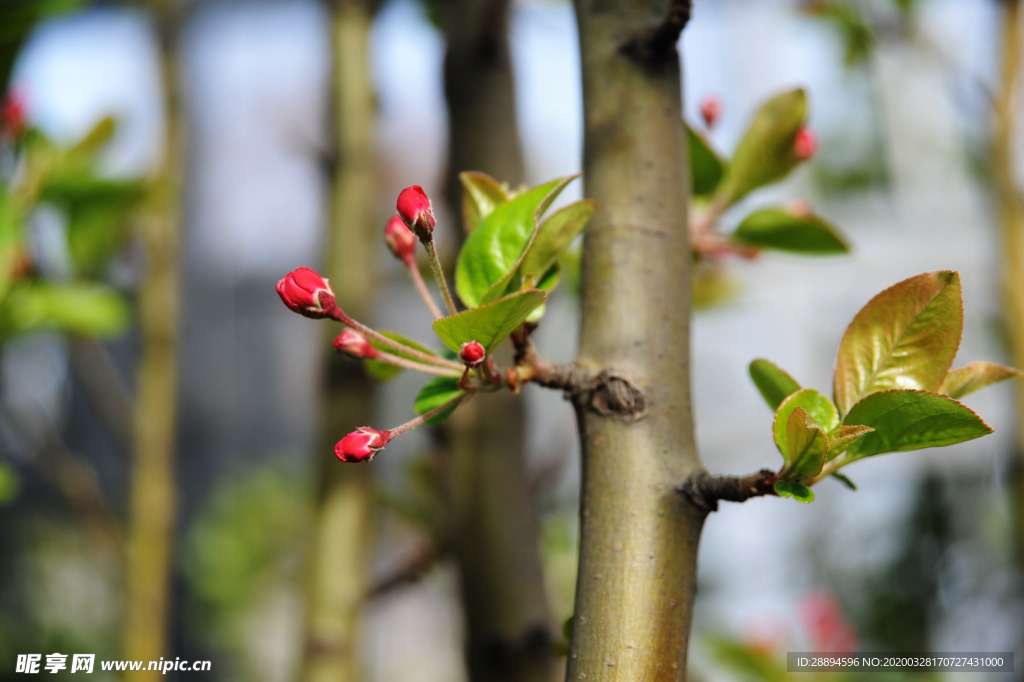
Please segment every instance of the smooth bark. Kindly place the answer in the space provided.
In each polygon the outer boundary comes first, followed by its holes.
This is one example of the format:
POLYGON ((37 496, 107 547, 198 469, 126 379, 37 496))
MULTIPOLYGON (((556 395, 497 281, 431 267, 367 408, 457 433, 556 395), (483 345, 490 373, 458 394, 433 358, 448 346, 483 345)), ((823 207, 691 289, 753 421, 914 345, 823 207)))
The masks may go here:
MULTIPOLYGON (((358 363, 349 362, 331 348, 331 339, 341 330, 338 325, 323 323, 323 349, 324 359, 321 411, 315 444, 319 471, 319 490, 309 568, 306 626, 302 679, 306 682, 347 682, 361 679, 358 649, 359 614, 367 592, 371 510, 372 505, 368 467, 340 464, 333 453, 333 444, 352 429, 372 422, 373 386, 358 363)), ((380 233, 374 224, 373 99, 369 65, 369 32, 373 14, 368 2, 357 0, 336 0, 331 3, 333 72, 332 85, 332 119, 335 148, 327 249, 323 272, 332 284, 340 307, 357 319, 367 320, 373 288, 373 270, 380 233)))
POLYGON ((584 106, 584 194, 598 202, 598 211, 585 233, 582 279, 582 328, 578 365, 592 370, 613 369, 646 400, 618 402, 620 409, 595 409, 593 401, 576 400, 583 453, 583 486, 581 500, 581 547, 573 633, 567 680, 683 680, 695 589, 697 546, 705 513, 675 489, 692 473, 701 471, 694 440, 689 384, 690 254, 687 225, 688 187, 677 38, 689 15, 689 3, 664 0, 575 0, 582 55, 584 106))
MULTIPOLYGON (((176 505, 175 492, 174 457, 177 404, 178 330, 180 294, 180 263, 183 118, 179 90, 178 20, 172 0, 155 0, 152 4, 159 38, 161 75, 165 99, 166 125, 161 158, 152 183, 151 198, 142 222, 148 260, 146 273, 138 291, 137 306, 142 349, 137 378, 134 436, 135 452, 131 481, 126 559, 126 609, 123 621, 123 655, 125 659, 152 661, 167 655, 167 629, 169 617, 169 578, 172 562, 176 505)), ((126 681, 160 680, 160 672, 143 670, 125 673, 126 681)))

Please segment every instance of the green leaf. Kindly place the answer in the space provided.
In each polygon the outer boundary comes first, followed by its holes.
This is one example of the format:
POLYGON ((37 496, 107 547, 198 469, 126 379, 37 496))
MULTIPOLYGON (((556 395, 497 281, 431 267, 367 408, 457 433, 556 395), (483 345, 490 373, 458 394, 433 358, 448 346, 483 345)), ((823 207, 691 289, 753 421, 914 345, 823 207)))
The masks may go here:
POLYGON ((960 279, 955 271, 937 271, 916 276, 901 282, 881 292, 859 311, 845 332, 840 343, 834 381, 835 399, 841 414, 846 415, 858 401, 871 394, 892 389, 914 389, 934 392, 939 389, 951 366, 960 343, 963 321, 960 279))
MULTIPOLYGON (((458 378, 440 377, 427 383, 419 392, 414 403, 414 408, 417 413, 422 415, 451 401, 460 396, 464 392, 457 386, 458 378)), ((455 406, 438 414, 426 421, 427 425, 438 425, 447 419, 456 407, 455 406)))
POLYGON ((106 116, 98 121, 84 136, 67 151, 67 156, 78 157, 84 160, 92 161, 96 154, 100 152, 113 138, 117 130, 117 120, 111 116, 106 116))
POLYGON ((780 476, 788 480, 809 481, 820 473, 825 462, 828 452, 828 443, 825 431, 803 408, 797 407, 789 416, 786 426, 787 465, 780 476))
POLYGON ((779 450, 787 460, 787 464, 793 464, 788 456, 790 450, 787 444, 787 427, 791 414, 799 408, 806 412, 813 420, 827 432, 831 431, 840 422, 835 406, 824 396, 814 389, 807 388, 796 392, 790 395, 782 401, 776 411, 773 427, 773 431, 775 442, 779 450))
MULTIPOLYGON (((560 263, 555 263, 541 278, 537 285, 537 289, 548 291, 553 290, 559 282, 562 269, 560 263)), ((527 322, 536 322, 540 320, 546 312, 546 303, 543 303, 534 309, 527 318, 527 322)))
POLYGON ((14 500, 19 490, 20 486, 19 478, 13 468, 0 461, 0 505, 3 505, 14 500))
POLYGON ((806 97, 803 89, 795 89, 776 96, 767 101, 754 116, 738 145, 715 196, 715 201, 724 206, 730 206, 753 190, 783 178, 799 163, 793 149, 796 136, 806 117, 807 109, 806 97))
POLYGON ((570 204, 553 213, 540 224, 534 239, 523 257, 519 270, 524 286, 534 286, 537 281, 555 265, 576 237, 581 233, 596 211, 597 204, 594 200, 585 199, 570 204))
POLYGON ((722 267, 720 263, 710 263, 706 261, 695 262, 692 273, 691 288, 692 306, 697 310, 704 310, 729 304, 743 291, 743 284, 730 268, 722 267))
MULTIPOLYGON (((378 381, 388 381, 402 372, 404 368, 382 361, 369 359, 364 361, 364 366, 370 377, 378 381)), ((433 355, 437 355, 434 351, 414 340, 392 331, 380 331, 382 335, 419 351, 433 355)), ((419 362, 419 360, 385 345, 374 339, 368 337, 369 344, 377 349, 401 357, 419 362)))
POLYGON ((845 486, 852 491, 856 491, 857 489, 856 485, 848 477, 843 474, 839 472, 834 472, 830 475, 835 478, 845 486))
POLYGON ((68 249, 75 271, 79 276, 92 277, 100 277, 114 255, 124 244, 129 234, 130 225, 127 212, 118 206, 102 202, 89 202, 70 213, 67 228, 68 249))
POLYGON ((827 461, 831 461, 847 450, 852 445, 861 438, 874 430, 872 427, 861 425, 840 425, 833 429, 828 435, 828 452, 827 461))
POLYGON ((531 312, 545 301, 547 293, 539 290, 526 290, 433 322, 434 331, 446 346, 457 352, 463 344, 475 340, 482 344, 488 352, 492 350, 527 320, 531 312))
POLYGON ((713 149, 708 141, 688 124, 686 125, 693 196, 697 197, 710 196, 718 186, 725 172, 726 163, 713 149))
POLYGON ((850 461, 884 453, 950 445, 974 439, 991 433, 992 429, 967 407, 949 397, 927 391, 911 390, 890 390, 869 395, 854 406, 844 420, 847 425, 859 424, 874 427, 874 431, 867 434, 850 446, 846 453, 846 459, 850 461))
POLYGON ((785 682, 789 677, 784 660, 780 661, 772 652, 765 651, 763 647, 754 646, 747 642, 720 636, 707 637, 707 643, 714 656, 733 675, 726 675, 727 679, 751 680, 758 682, 785 682))
POLYGON ((959 398, 996 383, 1009 379, 1024 376, 1024 371, 987 361, 975 361, 964 367, 951 370, 943 381, 938 392, 955 399, 959 398))
POLYGON ((807 503, 813 502, 815 495, 813 491, 807 486, 803 484, 795 482, 778 480, 774 485, 774 489, 777 495, 786 498, 791 497, 798 502, 807 503))
POLYGON ((785 398, 801 389, 799 383, 790 375, 772 362, 765 359, 756 359, 749 364, 749 373, 758 390, 771 408, 775 411, 785 398))
POLYGON ((0 336, 8 338, 16 334, 42 329, 53 329, 67 333, 101 337, 117 336, 125 331, 131 319, 130 307, 121 294, 111 289, 97 285, 84 284, 55 285, 39 283, 25 283, 12 289, 9 296, 0 309, 0 336))
POLYGON ((743 220, 732 235, 732 240, 740 244, 795 253, 822 255, 849 253, 849 247, 834 227, 816 215, 799 216, 780 208, 767 208, 753 212, 743 220))
POLYGON ((495 179, 481 172, 471 171, 459 173, 459 179, 464 188, 462 208, 465 234, 470 234, 480 222, 491 214, 497 206, 508 201, 509 197, 504 187, 495 179))
POLYGON ((573 177, 554 180, 534 188, 496 207, 493 212, 481 221, 466 240, 457 260, 455 280, 458 295, 467 307, 478 306, 490 288, 502 280, 510 281, 521 256, 528 247, 537 229, 538 219, 573 177))

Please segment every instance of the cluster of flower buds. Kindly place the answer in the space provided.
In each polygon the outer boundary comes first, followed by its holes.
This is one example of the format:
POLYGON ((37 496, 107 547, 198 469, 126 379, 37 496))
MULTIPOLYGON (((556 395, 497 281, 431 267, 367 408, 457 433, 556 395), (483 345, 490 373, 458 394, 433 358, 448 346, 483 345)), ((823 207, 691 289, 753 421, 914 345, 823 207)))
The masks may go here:
POLYGON ((805 161, 811 158, 815 155, 818 146, 817 139, 813 131, 805 127, 801 127, 798 131, 794 140, 794 144, 793 148, 794 154, 798 160, 805 161))
POLYGON ((336 306, 336 298, 328 280, 313 270, 307 267, 300 267, 282 278, 278 283, 276 289, 281 299, 289 309, 306 317, 317 319, 330 317, 336 306))
POLYGON ((714 94, 708 94, 700 101, 700 114, 706 126, 709 130, 714 127, 721 115, 722 106, 722 102, 720 97, 714 94))
MULTIPOLYGON (((359 360, 376 360, 399 367, 466 381, 463 394, 387 432, 362 426, 340 440, 335 447, 335 455, 343 462, 368 462, 394 438, 445 411, 452 409, 478 389, 468 378, 467 368, 479 367, 487 356, 484 347, 475 341, 464 345, 460 354, 461 364, 454 360, 441 357, 380 333, 350 318, 338 307, 335 295, 328 280, 310 268, 300 267, 288 274, 279 281, 276 288, 281 299, 290 310, 310 318, 331 318, 347 326, 333 341, 334 348, 339 352, 359 360)), ((395 257, 404 262, 435 318, 442 316, 430 296, 417 268, 415 251, 417 236, 423 243, 450 312, 456 312, 431 240, 435 222, 429 198, 419 185, 402 190, 397 203, 398 215, 389 220, 384 233, 385 242, 395 257)))
POLYGON ((369 462, 381 451, 392 438, 391 432, 377 430, 370 427, 360 427, 340 440, 335 447, 335 454, 340 461, 348 463, 355 462, 369 462))
POLYGON ((403 190, 400 194, 397 201, 397 210, 398 214, 411 231, 424 243, 429 242, 432 238, 432 234, 435 224, 431 201, 420 185, 414 185, 403 190))
POLYGON ((24 98, 12 89, 0 107, 0 139, 14 139, 20 137, 27 127, 24 98))

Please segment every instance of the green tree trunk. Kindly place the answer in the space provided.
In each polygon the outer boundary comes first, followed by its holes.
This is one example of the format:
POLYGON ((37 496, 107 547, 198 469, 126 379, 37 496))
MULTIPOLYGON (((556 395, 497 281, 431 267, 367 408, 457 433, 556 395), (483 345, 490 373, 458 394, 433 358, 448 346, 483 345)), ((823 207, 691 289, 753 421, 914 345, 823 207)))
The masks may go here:
POLYGON ((611 400, 599 413, 592 402, 577 404, 583 455, 580 564, 567 680, 617 680, 633 682, 684 679, 695 588, 698 540, 705 515, 676 492, 677 485, 701 468, 695 446, 689 387, 690 253, 687 225, 688 188, 687 153, 682 118, 680 67, 675 41, 689 17, 689 2, 667 0, 575 0, 582 55, 585 128, 584 149, 585 195, 598 201, 598 211, 585 233, 582 279, 582 330, 578 363, 585 368, 617 370, 624 379, 608 387, 611 400), (631 382, 644 396, 622 400, 631 382))
MULTIPOLYGON (((550 682, 555 676, 557 663, 552 650, 551 618, 539 552, 539 536, 528 477, 524 441, 525 419, 523 400, 517 396, 502 394, 482 397, 461 409, 451 421, 448 478, 453 547, 459 569, 462 601, 467 633, 466 658, 471 682, 550 682)), ((452 0, 439 7, 448 45, 444 69, 449 121, 449 161, 445 191, 449 205, 458 216, 456 234, 462 239, 460 171, 478 170, 515 185, 523 180, 523 164, 517 127, 514 84, 508 40, 508 0, 452 0)))
MULTIPOLYGON (((174 458, 177 393, 178 332, 180 287, 179 266, 183 139, 184 135, 179 90, 178 20, 172 0, 153 0, 152 5, 158 32, 162 83, 166 101, 166 129, 160 162, 152 181, 151 198, 143 223, 148 262, 137 300, 142 350, 138 369, 134 435, 135 452, 129 499, 129 525, 126 552, 126 609, 123 620, 122 653, 126 659, 150 661, 166 656, 169 603, 169 576, 172 563, 176 503, 175 498, 174 458)), ((142 670, 126 673, 125 680, 159 680, 160 672, 142 670)))
MULTIPOLYGON (((306 631, 302 677, 305 682, 352 682, 361 679, 357 648, 359 616, 368 587, 369 540, 372 502, 368 467, 341 465, 333 454, 334 443, 355 427, 372 422, 373 389, 361 366, 346 360, 331 348, 331 339, 339 331, 336 326, 324 325, 324 361, 321 411, 316 442, 319 471, 319 490, 309 570, 306 631)), ((373 98, 369 66, 369 34, 372 18, 370 3, 359 0, 331 0, 333 131, 335 146, 335 162, 331 190, 330 221, 324 273, 336 291, 339 306, 358 319, 367 320, 373 288, 373 266, 380 234, 373 220, 374 177, 373 98)))
MULTIPOLYGON (((991 153, 994 189, 998 214, 1001 226, 1003 267, 1002 276, 1004 314, 1011 365, 1020 368, 1024 367, 1024 200, 1017 184, 1014 155, 1018 108, 1018 93, 1021 74, 1021 0, 1002 0, 1004 17, 1000 25, 1002 30, 1001 73, 994 103, 994 117, 991 153)), ((1015 542, 1020 560, 1024 561, 1024 382, 1016 381, 1017 398, 1016 402, 1017 430, 1016 455, 1014 466, 1016 482, 1016 535, 1015 542)))

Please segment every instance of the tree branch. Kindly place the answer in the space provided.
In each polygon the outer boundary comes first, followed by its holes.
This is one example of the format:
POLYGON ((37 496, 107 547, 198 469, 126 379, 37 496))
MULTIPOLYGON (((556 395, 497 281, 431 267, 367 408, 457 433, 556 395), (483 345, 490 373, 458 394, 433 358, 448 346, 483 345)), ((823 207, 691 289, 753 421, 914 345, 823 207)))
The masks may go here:
POLYGON ((718 501, 743 502, 754 497, 775 495, 774 488, 776 473, 768 469, 763 469, 755 473, 744 476, 714 476, 703 470, 692 473, 676 490, 697 507, 708 513, 718 511, 718 501))

